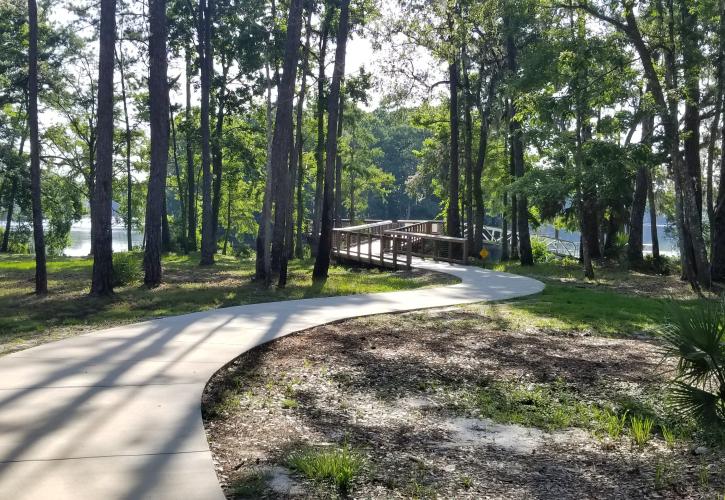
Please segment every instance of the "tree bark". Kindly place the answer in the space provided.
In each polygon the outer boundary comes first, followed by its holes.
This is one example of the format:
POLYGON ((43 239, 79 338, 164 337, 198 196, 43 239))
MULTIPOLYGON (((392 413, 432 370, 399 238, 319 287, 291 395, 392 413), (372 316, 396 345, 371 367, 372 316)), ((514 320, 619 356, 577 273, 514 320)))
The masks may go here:
POLYGON ((229 238, 231 227, 231 218, 232 196, 232 183, 228 181, 227 206, 225 235, 222 253, 226 256, 229 238))
POLYGON ((479 141, 477 159, 473 173, 473 198, 475 205, 475 228, 473 244, 475 253, 479 251, 483 248, 483 227, 485 224, 485 210, 482 186, 482 178, 486 160, 489 130, 491 118, 491 110, 495 97, 495 91, 497 80, 497 75, 493 74, 490 78, 485 106, 479 106, 480 122, 479 141))
POLYGON ((274 178, 271 165, 273 129, 272 80, 270 74, 269 60, 265 63, 266 97, 266 133, 267 147, 265 169, 265 185, 256 246, 256 259, 255 280, 263 282, 267 287, 271 281, 271 260, 269 244, 272 231, 272 220, 273 186, 274 178))
POLYGON ((694 186, 695 201, 700 219, 702 215, 703 198, 702 187, 702 171, 700 157, 700 91, 699 87, 700 75, 700 65, 699 60, 701 56, 698 46, 698 24, 695 7, 686 1, 680 1, 681 24, 679 24, 682 49, 682 62, 684 81, 685 106, 684 117, 683 141, 686 170, 689 180, 694 186))
MULTIPOLYGON (((343 164, 339 149, 338 148, 335 160, 335 179, 334 212, 334 219, 337 227, 342 227, 342 209, 343 203, 342 182, 343 164)), ((344 92, 341 92, 340 99, 339 112, 336 135, 339 143, 343 133, 344 112, 345 100, 344 92)))
POLYGON ((302 0, 292 0, 289 9, 282 70, 283 70, 277 93, 278 99, 276 114, 271 161, 271 168, 276 180, 275 184, 276 188, 274 198, 275 206, 274 225, 272 237, 272 270, 279 272, 279 286, 285 286, 287 274, 287 255, 285 248, 286 225, 288 216, 289 193, 291 189, 289 163, 290 155, 292 151, 294 95, 299 55, 299 48, 302 24, 302 0))
POLYGON ((318 59, 317 96, 317 140, 315 154, 317 169, 313 210, 312 233, 312 256, 316 257, 319 244, 319 239, 322 223, 323 192, 325 171, 325 109, 327 102, 324 94, 326 78, 325 65, 329 35, 329 17, 333 9, 327 7, 320 31, 320 45, 318 59))
POLYGON ((47 281, 46 254, 43 227, 43 216, 41 194, 40 143, 38 125, 38 22, 37 5, 35 0, 28 0, 29 48, 28 95, 29 100, 28 107, 29 130, 30 136, 30 169, 33 227, 35 254, 35 292, 38 296, 47 294, 47 281))
POLYGON ((178 155, 178 149, 175 120, 172 106, 169 107, 170 115, 173 161, 177 184, 181 215, 181 220, 180 241, 183 253, 188 255, 187 234, 187 219, 186 202, 184 194, 184 188, 182 184, 178 155))
POLYGON ((214 0, 199 0, 199 55, 201 71, 201 130, 202 162, 202 236, 200 265, 213 265, 216 251, 215 226, 212 207, 212 179, 210 151, 210 91, 213 68, 212 28, 213 24, 214 0))
POLYGON ((471 85, 469 76, 467 50, 464 44, 462 51, 462 64, 464 99, 464 142, 465 198, 466 236, 468 244, 469 255, 476 255, 474 243, 474 218, 473 193, 475 189, 474 182, 472 143, 473 137, 473 120, 472 116, 473 100, 471 85))
POLYGON ((457 59, 449 62, 449 95, 450 99, 449 108, 450 132, 450 140, 448 202, 446 217, 446 231, 448 236, 460 237, 459 185, 459 154, 459 123, 460 119, 459 114, 458 94, 459 80, 459 67, 457 59))
MULTIPOLYGON (((518 239, 518 222, 517 198, 515 193, 511 193, 510 213, 511 225, 510 258, 518 260, 519 256, 518 239)), ((509 114, 508 118, 509 122, 509 174, 511 180, 515 179, 515 166, 513 154, 513 135, 510 133, 511 129, 511 123, 510 119, 511 113, 510 103, 508 110, 509 114)))
MULTIPOLYGON (((532 265, 534 264, 530 238, 528 212, 528 204, 526 196, 519 192, 516 197, 517 224, 518 240, 519 258, 522 265, 532 265)), ((520 120, 516 117, 516 106, 512 99, 510 104, 511 108, 510 123, 512 138, 512 152, 515 175, 518 178, 523 177, 525 171, 524 156, 524 151, 521 126, 520 120)), ((506 51, 508 67, 512 75, 516 75, 518 70, 517 51, 513 35, 510 31, 507 36, 506 51)))
POLYGON ((313 271, 313 280, 317 283, 322 283, 327 279, 331 257, 334 201, 334 172, 338 146, 336 133, 340 100, 340 90, 345 71, 346 48, 349 30, 349 10, 350 0, 341 0, 335 59, 335 63, 328 102, 328 118, 325 178, 323 193, 322 222, 320 239, 318 251, 313 271))
MULTIPOLYGON (((17 194, 19 181, 20 172, 13 172, 10 188, 10 194, 8 204, 5 227, 5 230, 3 234, 2 244, 0 247, 0 252, 7 253, 9 250, 9 239, 12 228, 12 221, 14 212, 15 198, 17 194)), ((21 136, 20 144, 17 155, 22 156, 27 136, 27 134, 25 127, 21 136)))
MULTIPOLYGON (((312 31, 311 24, 312 9, 309 9, 306 24, 306 37, 303 55, 301 85, 297 106, 295 152, 297 160, 296 188, 297 196, 296 240, 294 246, 294 256, 301 260, 304 256, 303 239, 304 201, 303 197, 304 169, 303 157, 304 151, 303 123, 304 121, 304 106, 307 90, 307 76, 309 72, 309 63, 311 36, 312 31)), ((293 245, 290 241, 290 249, 293 245)))
MULTIPOLYGON (((717 197, 710 222, 712 230, 712 254, 711 273, 713 281, 725 282, 725 127, 721 129, 713 128, 720 136, 721 141, 720 170, 720 177, 717 197)), ((723 99, 723 87, 725 80, 725 34, 725 0, 720 0, 720 36, 718 66, 718 83, 720 98, 723 99)))
MULTIPOLYGON (((650 179, 648 173, 649 165, 643 165, 638 168, 635 182, 635 186, 629 224, 629 232, 627 252, 629 266, 634 268, 641 267, 643 263, 643 227, 644 217, 649 190, 650 179)), ((649 114, 642 119, 641 142, 647 145, 651 145, 654 128, 654 116, 649 114)))
POLYGON ((653 178, 652 172, 647 171, 647 185, 648 195, 649 213, 651 230, 652 250, 652 255, 655 262, 659 261, 660 256, 659 245, 659 237, 657 227, 657 219, 656 202, 654 193, 653 178))
POLYGON ((158 287, 162 279, 161 255, 164 237, 162 233, 166 232, 168 237, 168 224, 166 220, 166 186, 169 140, 169 97, 167 77, 167 55, 166 51, 167 33, 166 0, 151 0, 149 6, 149 25, 150 29, 149 46, 149 84, 151 159, 148 184, 145 227, 146 241, 144 253, 144 284, 148 287, 158 287), (162 230, 162 225, 166 225, 166 231, 162 230))
POLYGON ((97 130, 96 167, 94 185, 94 193, 91 214, 94 262, 92 275, 91 296, 110 296, 113 292, 112 235, 112 195, 114 114, 113 103, 114 55, 116 28, 115 14, 116 4, 115 0, 101 0, 98 92, 97 105, 97 130))
MULTIPOLYGON (((221 85, 218 91, 217 99, 218 109, 216 115, 215 128, 211 146, 212 152, 212 165, 213 183, 212 198, 213 240, 216 242, 219 225, 219 216, 221 200, 221 192, 223 169, 223 129, 225 114, 225 107, 227 95, 226 84, 228 74, 229 66, 228 62, 222 56, 222 62, 221 85)), ((214 250, 216 253, 216 244, 214 250)))
POLYGON ((186 73, 185 92, 186 96, 185 117, 186 167, 186 172, 188 209, 187 220, 188 224, 187 243, 189 251, 197 251, 197 223, 196 200, 195 169, 194 160, 193 137, 193 124, 191 110, 191 82, 192 74, 191 49, 187 46, 185 49, 185 63, 186 73))
POLYGON ((127 242, 127 249, 129 252, 133 250, 132 233, 132 187, 131 164, 131 135, 130 122, 128 110, 127 97, 125 81, 125 65, 121 43, 119 41, 119 49, 117 58, 120 76, 123 111, 124 115, 125 131, 124 137, 126 149, 125 160, 126 164, 127 186, 127 190, 126 194, 127 200, 126 230, 127 242))

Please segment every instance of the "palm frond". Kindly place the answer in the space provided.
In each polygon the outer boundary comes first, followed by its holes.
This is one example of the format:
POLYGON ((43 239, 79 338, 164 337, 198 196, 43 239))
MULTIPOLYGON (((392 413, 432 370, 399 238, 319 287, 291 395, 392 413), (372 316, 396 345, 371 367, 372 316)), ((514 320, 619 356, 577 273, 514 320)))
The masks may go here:
POLYGON ((695 417, 699 421, 715 426, 725 426, 725 402, 718 395, 680 381, 674 381, 669 397, 669 402, 672 408, 677 412, 683 415, 695 417))

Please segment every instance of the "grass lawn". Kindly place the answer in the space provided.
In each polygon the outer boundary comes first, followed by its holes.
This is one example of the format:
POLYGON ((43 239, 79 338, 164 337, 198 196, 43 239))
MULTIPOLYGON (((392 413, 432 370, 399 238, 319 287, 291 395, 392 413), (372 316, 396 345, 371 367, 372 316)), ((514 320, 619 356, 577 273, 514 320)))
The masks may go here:
POLYGON ((30 256, 0 256, 0 353, 5 353, 80 332, 153 318, 245 304, 315 297, 390 291, 453 283, 457 280, 444 274, 417 271, 395 272, 331 267, 329 279, 322 288, 314 287, 311 282, 312 260, 290 262, 288 286, 284 289, 261 287, 251 281, 254 271, 254 261, 218 256, 214 267, 204 268, 198 266, 198 255, 170 255, 163 257, 164 284, 155 290, 146 290, 139 282, 116 289, 115 297, 108 299, 93 298, 88 296, 92 266, 92 258, 55 258, 48 261, 49 296, 42 298, 33 296, 34 259, 30 256))
POLYGON ((543 281, 547 286, 540 295, 491 305, 476 305, 503 328, 531 328, 607 336, 624 336, 643 333, 650 334, 662 325, 667 318, 671 309, 676 306, 688 307, 696 303, 697 299, 687 284, 682 282, 675 276, 657 276, 631 272, 615 267, 601 267, 596 269, 597 280, 593 281, 584 281, 581 266, 554 263, 538 264, 532 267, 522 267, 517 262, 497 265, 496 270, 526 275, 543 281))

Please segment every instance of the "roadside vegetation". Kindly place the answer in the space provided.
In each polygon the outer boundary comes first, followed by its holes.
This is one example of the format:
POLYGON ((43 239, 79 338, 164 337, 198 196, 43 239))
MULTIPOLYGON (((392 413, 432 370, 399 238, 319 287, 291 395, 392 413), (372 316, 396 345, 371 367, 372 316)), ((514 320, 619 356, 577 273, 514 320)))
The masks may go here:
POLYGON ((597 281, 583 280, 581 269, 557 260, 527 268, 502 264, 495 269, 529 274, 546 282, 547 288, 539 295, 494 304, 478 304, 356 319, 284 338, 245 354, 211 381, 204 396, 203 411, 211 446, 229 498, 251 498, 232 487, 254 477, 254 498, 354 497, 377 498, 418 498, 605 497, 720 498, 725 492, 725 437, 718 423, 677 405, 671 397, 674 381, 702 388, 679 371, 680 359, 662 338, 662 332, 671 331, 676 309, 688 318, 704 306, 678 277, 635 273, 610 264, 597 267, 597 281), (339 456, 345 449, 360 461, 353 479, 342 489, 334 478, 345 475, 345 468, 327 455, 339 456), (325 472, 316 472, 318 461, 325 462, 325 472))
POLYGON ((317 297, 402 290, 457 282, 449 275, 419 271, 397 272, 357 269, 335 266, 330 269, 330 279, 322 286, 313 286, 311 278, 312 260, 290 262, 289 280, 285 288, 261 286, 253 281, 254 261, 221 256, 214 267, 200 267, 197 262, 198 255, 167 254, 162 261, 168 278, 162 286, 149 290, 142 285, 141 254, 120 254, 114 256, 115 297, 109 298, 88 296, 89 279, 93 263, 91 258, 53 258, 48 261, 48 284, 51 294, 43 297, 32 295, 34 262, 31 256, 0 256, 0 353, 6 353, 58 338, 92 330, 154 318, 246 304, 317 297))

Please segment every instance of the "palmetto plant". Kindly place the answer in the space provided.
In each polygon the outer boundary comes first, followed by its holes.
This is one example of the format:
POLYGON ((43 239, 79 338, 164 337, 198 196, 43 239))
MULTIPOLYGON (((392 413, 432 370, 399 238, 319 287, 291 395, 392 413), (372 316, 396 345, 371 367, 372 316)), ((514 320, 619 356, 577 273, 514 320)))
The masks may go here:
POLYGON ((690 310, 676 308, 671 319, 661 332, 665 343, 665 356, 677 359, 677 372, 671 388, 670 403, 676 411, 694 417, 706 425, 725 426, 725 303, 706 302, 690 310))

